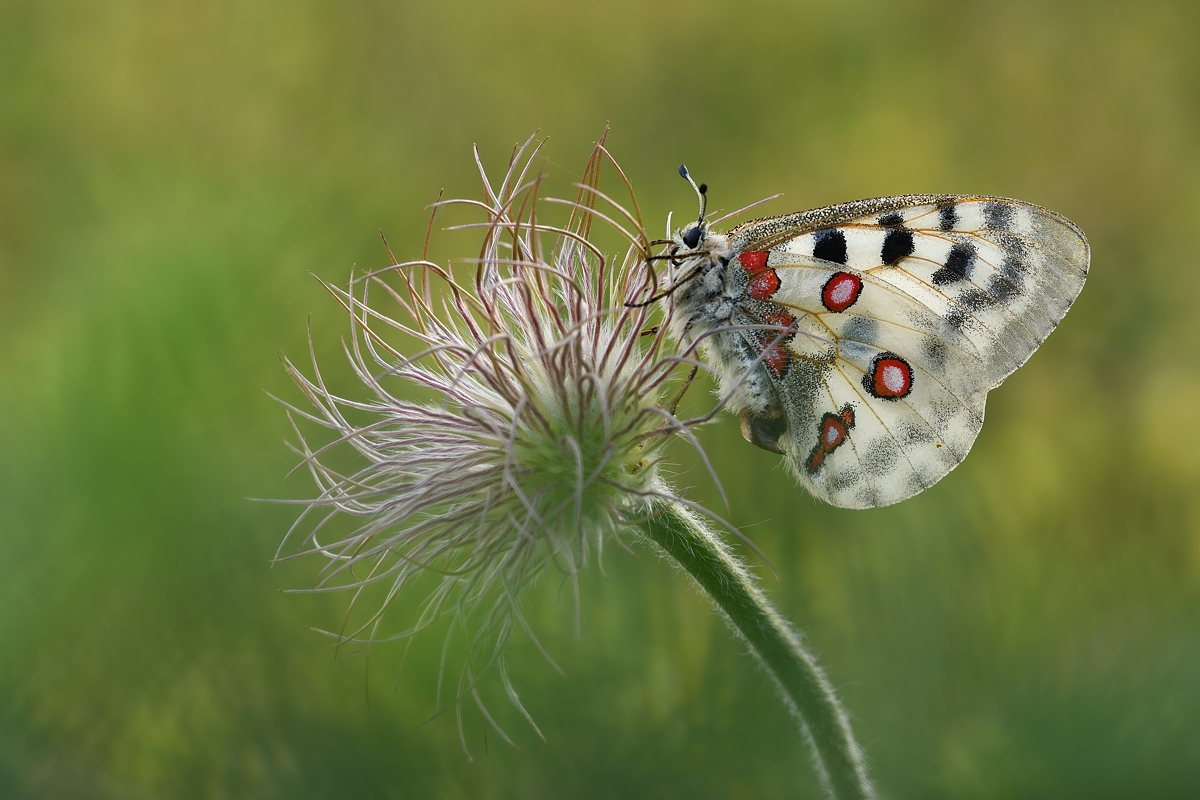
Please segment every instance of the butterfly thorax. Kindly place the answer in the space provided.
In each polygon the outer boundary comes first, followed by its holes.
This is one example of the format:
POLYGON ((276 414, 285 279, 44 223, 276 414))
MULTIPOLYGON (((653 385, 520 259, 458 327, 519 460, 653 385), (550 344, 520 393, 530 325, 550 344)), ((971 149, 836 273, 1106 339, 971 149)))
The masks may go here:
POLYGON ((688 344, 703 339, 706 334, 725 323, 731 315, 737 296, 728 279, 730 274, 728 240, 724 235, 707 232, 693 227, 674 233, 669 277, 672 286, 677 287, 671 294, 671 329, 676 338, 688 344), (697 242, 694 247, 687 247, 687 239, 697 242))
POLYGON ((747 347, 745 331, 746 321, 739 312, 746 297, 749 277, 737 258, 727 236, 693 225, 675 232, 672 252, 677 254, 671 261, 671 285, 678 287, 671 294, 670 331, 677 340, 687 345, 696 344, 720 378, 720 394, 726 398, 726 407, 735 413, 747 409, 759 414, 776 414, 779 402, 764 372, 754 369, 756 353, 747 347))

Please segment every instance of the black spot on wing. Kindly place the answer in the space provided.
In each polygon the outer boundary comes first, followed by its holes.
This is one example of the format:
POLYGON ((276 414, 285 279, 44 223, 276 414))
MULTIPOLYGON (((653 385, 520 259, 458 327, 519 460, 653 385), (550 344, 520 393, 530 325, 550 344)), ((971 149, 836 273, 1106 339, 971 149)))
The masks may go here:
POLYGON ((932 275, 933 284, 940 286, 970 277, 974 265, 975 253, 962 246, 955 243, 951 248, 944 267, 938 270, 932 275))
POLYGON ((1028 266, 1018 257, 1011 255, 1006 255, 1000 266, 1000 271, 1007 280, 1015 286, 1018 290, 1023 286, 1024 276, 1028 271, 1028 266))
POLYGON ((877 320, 869 317, 856 316, 848 319, 841 332, 840 337, 855 341, 873 343, 877 341, 879 336, 879 324, 877 320))
POLYGON ((921 350, 925 367, 936 374, 944 374, 948 353, 947 344, 941 339, 934 336, 927 336, 922 339, 921 350))
POLYGON ((960 293, 956 299, 959 304, 968 309, 975 312, 983 311, 997 303, 996 298, 979 288, 970 288, 960 293))
POLYGON ((963 333, 967 329, 969 322, 966 312, 958 306, 954 306, 948 312, 945 317, 946 322, 959 333, 963 333))
POLYGON ((845 236, 842 231, 835 229, 818 230, 814 235, 814 242, 813 256, 818 259, 841 264, 847 264, 847 249, 845 236))
POLYGON ((910 255, 914 252, 914 239, 911 231, 894 229, 888 232, 881 249, 881 259, 884 264, 894 264, 901 259, 910 255))
POLYGON ((931 428, 926 425, 920 425, 910 421, 905 421, 895 428, 894 432, 902 445, 908 447, 933 441, 935 437, 931 428))
POLYGON ((1025 259, 1029 251, 1028 242, 1021 237, 1008 231, 998 230, 990 230, 985 238, 991 241, 1014 256, 1025 259))
POLYGON ((985 238, 1015 257, 1027 261, 1030 254, 1030 243, 1008 230, 989 230, 985 238))
POLYGON ((878 220, 878 225, 885 227, 898 227, 904 224, 904 218, 902 214, 898 212, 891 212, 882 216, 878 220))
POLYGON ((989 280, 987 290, 994 298, 1001 303, 1006 303, 1022 294, 1019 286, 1015 284, 1008 278, 1000 274, 994 274, 989 280))
POLYGON ((834 471, 831 477, 831 482, 832 488, 836 491, 847 490, 863 480, 863 472, 855 468, 844 468, 839 470, 834 471))
POLYGON ((1014 211, 1012 206, 1006 203, 996 202, 989 202, 984 204, 983 209, 983 215, 986 227, 994 229, 1007 229, 1011 227, 1013 222, 1014 211))
POLYGON ((862 461, 864 469, 868 474, 879 476, 888 474, 897 463, 899 447, 892 439, 885 437, 879 437, 867 443, 862 452, 862 461))
POLYGON ((959 221, 959 217, 954 203, 949 201, 938 206, 939 229, 945 231, 954 230, 959 221))

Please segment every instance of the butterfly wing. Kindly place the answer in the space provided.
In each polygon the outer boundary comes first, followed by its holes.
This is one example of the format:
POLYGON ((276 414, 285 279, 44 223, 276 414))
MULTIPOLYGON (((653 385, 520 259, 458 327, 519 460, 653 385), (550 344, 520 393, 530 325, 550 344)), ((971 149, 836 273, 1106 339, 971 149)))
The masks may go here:
POLYGON ((939 480, 966 456, 983 422, 986 394, 1027 359, 1072 305, 1086 278, 1090 253, 1082 232, 1066 218, 1035 205, 997 197, 911 195, 867 200, 747 223, 728 233, 746 274, 747 286, 738 317, 748 352, 758 353, 779 400, 779 419, 751 419, 748 426, 788 455, 800 479, 813 494, 840 507, 860 508, 887 505, 908 498, 939 480))

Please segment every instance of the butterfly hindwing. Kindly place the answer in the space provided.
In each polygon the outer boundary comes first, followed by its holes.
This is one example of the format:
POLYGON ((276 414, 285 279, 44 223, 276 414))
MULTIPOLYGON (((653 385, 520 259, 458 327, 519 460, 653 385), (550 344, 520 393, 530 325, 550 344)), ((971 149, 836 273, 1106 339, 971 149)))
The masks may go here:
POLYGON ((1082 286, 1088 267, 1088 247, 1081 231, 1063 217, 1031 204, 991 197, 915 195, 861 201, 743 224, 728 234, 749 281, 740 313, 747 353, 758 355, 779 399, 787 430, 777 439, 804 484, 817 496, 842 507, 870 507, 898 502, 935 483, 964 458, 982 425, 986 393, 1025 361, 1067 311, 1082 286))
MULTIPOLYGON (((850 313, 820 314, 790 303, 784 306, 795 319, 784 344, 790 359, 763 358, 788 422, 788 434, 780 438, 779 448, 789 455, 803 483, 819 498, 843 507, 870 507, 896 502, 931 485, 964 458, 981 425, 987 377, 968 339, 915 300, 895 291, 868 273, 864 273, 862 294, 850 313), (899 384, 876 383, 890 371, 901 380, 899 384), (829 442, 830 431, 845 426, 846 436, 829 442)), ((799 277, 818 288, 844 272, 816 265, 778 271, 782 278, 781 295, 799 277)), ((748 302, 746 324, 760 324, 769 319, 771 302, 748 302)), ((777 332, 759 333, 747 330, 748 350, 771 343, 762 339, 781 335, 777 332)))

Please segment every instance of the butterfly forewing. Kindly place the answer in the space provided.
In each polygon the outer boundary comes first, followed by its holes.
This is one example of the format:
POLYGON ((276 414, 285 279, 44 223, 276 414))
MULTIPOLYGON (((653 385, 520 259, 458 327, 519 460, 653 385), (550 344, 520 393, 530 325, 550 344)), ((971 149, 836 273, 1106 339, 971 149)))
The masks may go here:
POLYGON ((898 502, 935 483, 965 457, 983 422, 986 393, 1025 361, 1067 312, 1087 276, 1089 252, 1084 236, 1074 224, 1054 212, 1021 201, 974 196, 913 195, 860 201, 747 223, 729 232, 730 242, 749 278, 738 318, 747 354, 756 354, 774 388, 787 425, 777 444, 790 458, 802 482, 817 496, 842 507, 870 507, 898 502), (787 333, 763 331, 763 326, 780 325, 787 333))

